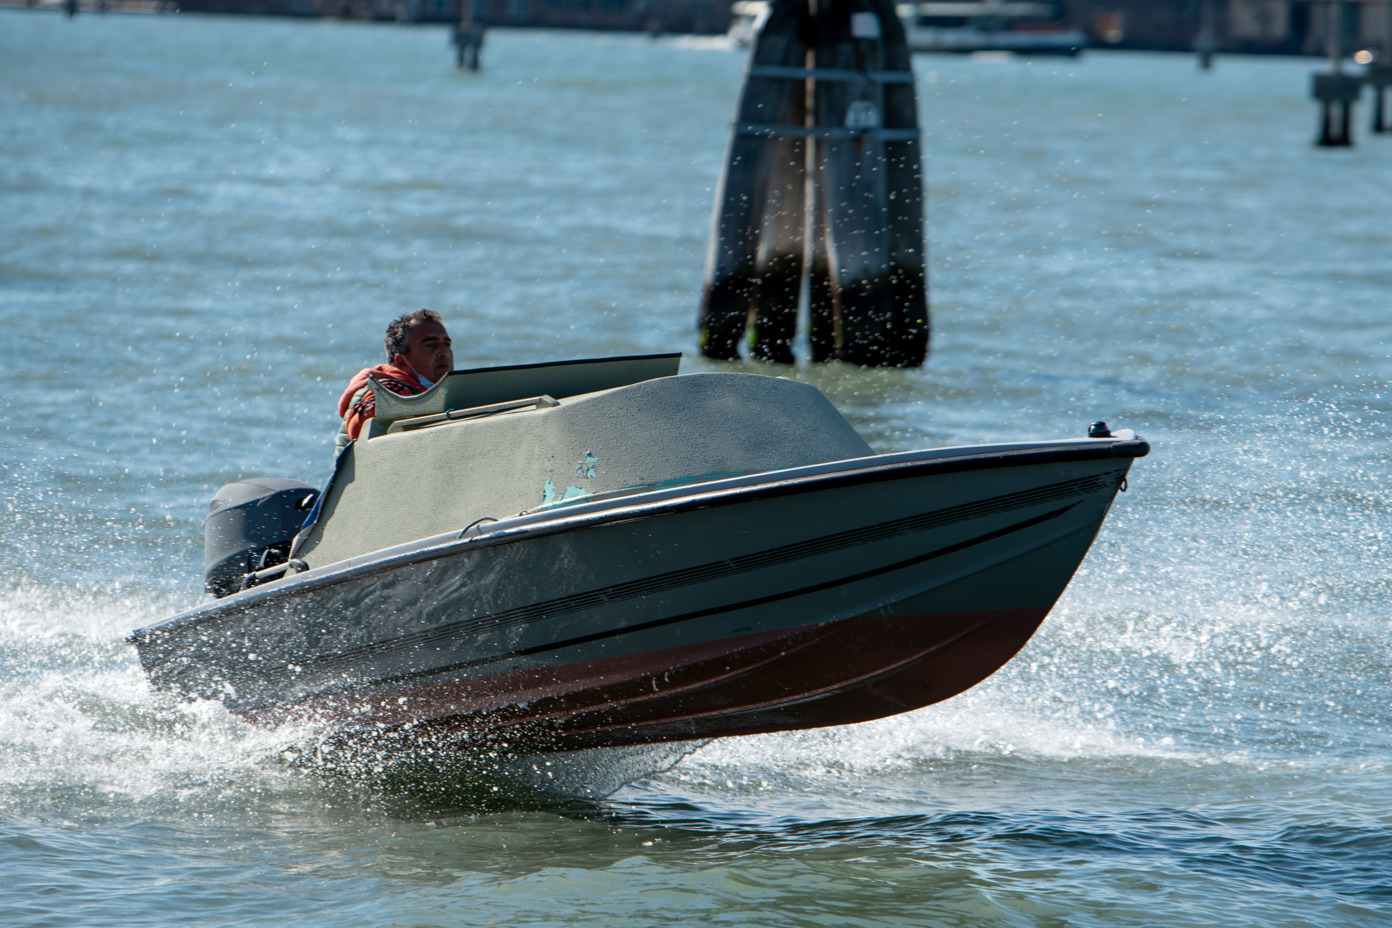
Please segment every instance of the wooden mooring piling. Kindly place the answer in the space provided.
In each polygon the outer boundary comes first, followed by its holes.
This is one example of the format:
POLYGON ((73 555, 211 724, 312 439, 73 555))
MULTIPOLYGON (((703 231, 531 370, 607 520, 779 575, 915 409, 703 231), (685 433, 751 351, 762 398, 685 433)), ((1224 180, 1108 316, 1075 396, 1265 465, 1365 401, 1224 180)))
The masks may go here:
POLYGON ((456 52, 456 68, 478 71, 481 65, 481 56, 485 32, 484 27, 473 22, 462 22, 454 26, 452 39, 456 52))
POLYGON ((1313 75, 1313 95, 1320 103, 1320 133, 1316 143, 1319 147, 1348 147, 1353 145, 1353 108, 1361 92, 1362 79, 1355 75, 1334 72, 1313 75))
POLYGON ((452 42, 456 51, 456 68, 478 71, 481 65, 481 57, 485 34, 485 28, 476 18, 474 8, 476 0, 462 0, 460 21, 454 25, 452 32, 452 42))
POLYGON ((1392 84, 1392 0, 1381 0, 1384 18, 1380 49, 1375 42, 1376 53, 1368 49, 1362 49, 1353 55, 1353 61, 1367 67, 1362 74, 1344 72, 1343 29, 1344 16, 1342 0, 1330 0, 1328 4, 1327 49, 1331 71, 1312 75, 1312 97, 1320 103, 1320 131, 1316 144, 1321 147, 1349 147, 1353 145, 1353 111, 1365 85, 1371 88, 1372 96, 1371 132, 1375 134, 1384 134, 1392 131, 1387 112, 1387 93, 1392 84))
POLYGON ((1392 0, 1386 0, 1383 5, 1384 16, 1383 31, 1383 43, 1378 55, 1368 63, 1365 79, 1366 83, 1373 88, 1373 107, 1372 132, 1378 135, 1392 131, 1392 126, 1387 119, 1386 108, 1387 88, 1392 85, 1392 0))
POLYGON ((1360 78, 1342 72, 1342 4, 1331 1, 1328 6, 1328 28, 1327 47, 1331 65, 1331 72, 1313 74, 1312 95, 1320 104, 1320 133, 1316 143, 1319 147, 1345 147, 1353 145, 1352 110, 1363 85, 1360 78))
POLYGON ((1386 96, 1387 88, 1392 85, 1392 62, 1388 50, 1384 50, 1380 59, 1369 64, 1365 76, 1365 82, 1373 88, 1373 115, 1371 129, 1373 133, 1381 134, 1392 131, 1392 127, 1389 123, 1386 112, 1386 96))
POLYGON ((700 321, 702 353, 709 358, 735 359, 746 339, 753 359, 792 363, 800 305, 806 296, 810 358, 881 367, 919 366, 925 361, 929 335, 923 184, 915 83, 904 29, 891 0, 772 0, 767 20, 755 38, 715 200, 700 321))

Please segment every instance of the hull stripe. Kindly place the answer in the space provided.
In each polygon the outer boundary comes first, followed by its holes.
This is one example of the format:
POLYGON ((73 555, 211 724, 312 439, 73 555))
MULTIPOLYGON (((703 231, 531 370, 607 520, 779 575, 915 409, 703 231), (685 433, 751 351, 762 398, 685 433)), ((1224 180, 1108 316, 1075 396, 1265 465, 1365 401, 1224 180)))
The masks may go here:
POLYGON ((766 596, 685 613, 517 650, 504 655, 497 655, 370 681, 369 686, 389 685, 472 668, 513 658, 533 655, 716 615, 757 607, 829 590, 905 569, 1052 521, 1074 508, 1077 503, 905 560, 852 575, 766 596))
MULTIPOLYGON (((450 623, 306 662, 322 672, 350 667, 364 659, 390 651, 421 647, 621 602, 811 557, 1012 510, 1115 488, 1117 477, 1114 472, 1062 482, 1002 496, 907 517, 875 525, 659 575, 450 623)), ((993 536, 985 536, 961 544, 965 548, 993 536)), ((893 564, 877 573, 902 568, 893 564)), ((937 552, 921 560, 940 556, 937 552)))

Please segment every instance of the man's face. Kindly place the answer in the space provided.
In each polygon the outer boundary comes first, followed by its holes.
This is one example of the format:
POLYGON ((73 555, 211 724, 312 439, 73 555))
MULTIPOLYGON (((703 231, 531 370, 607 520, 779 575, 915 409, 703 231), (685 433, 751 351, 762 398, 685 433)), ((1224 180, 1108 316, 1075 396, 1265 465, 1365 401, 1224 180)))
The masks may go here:
POLYGON ((408 349, 403 355, 399 355, 417 375, 423 376, 437 383, 453 370, 454 362, 450 338, 443 324, 429 320, 413 323, 408 330, 408 349))

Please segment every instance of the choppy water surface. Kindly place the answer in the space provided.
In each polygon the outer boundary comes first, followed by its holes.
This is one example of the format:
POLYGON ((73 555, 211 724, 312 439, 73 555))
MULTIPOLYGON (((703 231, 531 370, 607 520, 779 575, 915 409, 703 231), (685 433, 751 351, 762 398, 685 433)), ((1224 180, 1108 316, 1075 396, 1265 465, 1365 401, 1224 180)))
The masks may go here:
POLYGON ((443 29, 167 16, 0 15, 0 325, 9 365, 0 447, 0 924, 32 926, 620 924, 859 925, 1382 925, 1392 920, 1388 521, 1392 140, 1363 136, 1354 151, 1316 151, 1309 61, 1223 59, 1207 74, 1188 57, 1099 55, 1066 61, 916 60, 926 138, 935 333, 929 366, 907 373, 800 367, 880 450, 1077 433, 1099 417, 1153 441, 1083 569, 1036 639, 1002 673, 955 701, 883 722, 830 731, 721 741, 602 802, 566 802, 433 777, 326 776, 296 758, 304 733, 253 731, 210 704, 179 705, 151 696, 123 635, 192 603, 200 589, 202 511, 218 484, 254 473, 326 479, 338 390, 377 350, 387 317, 422 304, 446 313, 463 366, 681 349, 691 357, 710 207, 744 57, 719 43, 506 31, 490 33, 481 74, 456 73, 443 29))

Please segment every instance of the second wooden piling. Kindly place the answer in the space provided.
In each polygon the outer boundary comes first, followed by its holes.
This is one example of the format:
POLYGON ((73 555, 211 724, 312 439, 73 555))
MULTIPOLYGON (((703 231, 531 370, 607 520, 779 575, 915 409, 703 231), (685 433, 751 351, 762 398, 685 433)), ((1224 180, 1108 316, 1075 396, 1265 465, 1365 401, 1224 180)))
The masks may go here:
POLYGON ((866 366, 918 366, 925 360, 929 334, 921 170, 916 95, 907 40, 894 6, 889 0, 774 0, 766 23, 756 37, 715 203, 701 320, 702 351, 711 358, 738 358, 747 327, 752 327, 751 357, 790 363, 801 292, 807 292, 810 353, 815 360, 837 359, 866 366))

